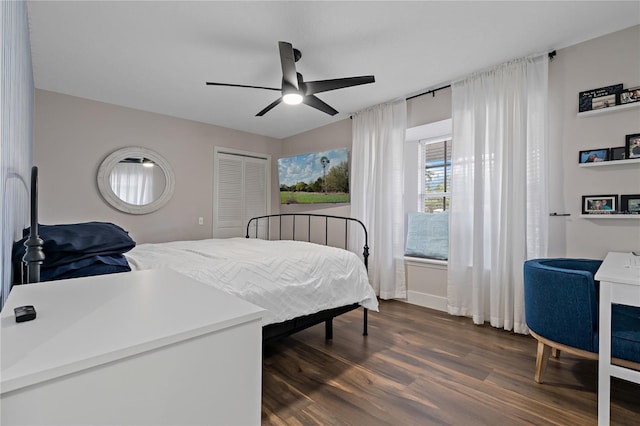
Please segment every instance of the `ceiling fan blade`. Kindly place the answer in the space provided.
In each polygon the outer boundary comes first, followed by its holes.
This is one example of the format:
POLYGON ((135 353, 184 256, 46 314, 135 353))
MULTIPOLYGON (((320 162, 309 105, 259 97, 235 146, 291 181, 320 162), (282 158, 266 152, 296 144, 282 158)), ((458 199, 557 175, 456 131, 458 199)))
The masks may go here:
POLYGON ((264 89, 269 90, 280 91, 282 90, 278 88, 274 88, 259 86, 244 85, 234 84, 220 83, 212 82, 206 82, 206 85, 224 86, 235 87, 249 88, 264 89))
POLYGON ((315 96, 313 95, 308 95, 303 98, 303 103, 314 108, 315 108, 332 116, 337 114, 339 112, 315 96))
POLYGON ((285 87, 285 83, 291 86, 297 90, 299 88, 298 83, 293 47, 290 43, 281 41, 278 42, 279 46, 280 55, 283 77, 283 90, 285 87))
POLYGON ((256 116, 262 116, 279 104, 282 102, 282 97, 279 97, 278 99, 256 114, 256 116))
POLYGON ((363 76, 343 78, 315 81, 309 82, 305 82, 306 90, 306 94, 312 94, 334 90, 364 84, 374 83, 375 79, 373 75, 368 76, 363 76))

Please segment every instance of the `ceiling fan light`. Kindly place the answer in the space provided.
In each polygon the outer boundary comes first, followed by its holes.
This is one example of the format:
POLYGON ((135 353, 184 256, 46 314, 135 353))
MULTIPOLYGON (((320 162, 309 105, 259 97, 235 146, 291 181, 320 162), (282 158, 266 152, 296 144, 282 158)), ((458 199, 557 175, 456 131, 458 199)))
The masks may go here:
POLYGON ((284 94, 282 98, 284 103, 288 104, 289 105, 296 105, 302 103, 303 98, 301 94, 297 93, 286 93, 288 94, 284 94))

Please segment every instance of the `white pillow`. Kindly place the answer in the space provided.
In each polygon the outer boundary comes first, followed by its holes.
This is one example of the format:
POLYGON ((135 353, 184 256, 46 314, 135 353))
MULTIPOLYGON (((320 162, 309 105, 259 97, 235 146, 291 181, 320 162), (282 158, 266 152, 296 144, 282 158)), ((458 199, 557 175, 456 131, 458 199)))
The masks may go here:
POLYGON ((448 259, 449 239, 449 216, 447 211, 436 213, 408 212, 408 226, 405 250, 405 255, 408 256, 432 258, 446 260, 448 259))

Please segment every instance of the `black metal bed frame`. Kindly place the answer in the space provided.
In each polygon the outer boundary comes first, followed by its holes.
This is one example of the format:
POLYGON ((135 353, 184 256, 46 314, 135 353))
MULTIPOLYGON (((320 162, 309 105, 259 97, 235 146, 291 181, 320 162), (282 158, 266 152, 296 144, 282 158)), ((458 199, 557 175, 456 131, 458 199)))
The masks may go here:
MULTIPOLYGON (((259 238, 260 221, 266 220, 265 236, 263 239, 270 240, 272 219, 277 219, 278 235, 277 239, 282 240, 282 217, 292 217, 291 226, 291 239, 296 241, 296 218, 306 218, 307 230, 306 241, 311 243, 312 218, 324 219, 324 245, 328 245, 329 227, 329 219, 344 221, 344 249, 347 249, 349 223, 356 223, 360 225, 364 233, 363 259, 365 267, 368 271, 368 259, 369 253, 367 228, 360 220, 348 217, 305 213, 285 213, 261 216, 250 219, 247 225, 246 238, 250 238, 251 225, 255 222, 255 238, 259 238)), ((307 328, 325 322, 325 339, 333 339, 333 318, 342 314, 359 308, 359 303, 348 305, 326 310, 274 324, 270 324, 263 327, 263 345, 270 342, 283 338, 307 328)), ((363 336, 368 336, 368 310, 363 307, 363 336)), ((315 220, 316 225, 320 220, 315 220)))
MULTIPOLYGON (((329 220, 342 220, 345 224, 344 233, 345 231, 344 249, 347 249, 349 223, 356 223, 360 225, 364 233, 363 257, 365 267, 368 271, 368 259, 369 253, 367 228, 360 220, 352 218, 339 216, 301 213, 285 213, 254 217, 248 221, 246 238, 250 238, 249 231, 255 221, 256 238, 260 238, 258 234, 260 220, 266 220, 266 239, 270 239, 271 218, 278 218, 278 239, 282 239, 282 217, 292 216, 292 239, 295 240, 296 217, 306 217, 308 230, 306 242, 311 242, 311 232, 312 218, 324 218, 325 236, 324 245, 328 245, 329 226, 329 220)), ((325 322, 325 339, 332 339, 333 335, 332 319, 342 314, 356 309, 361 305, 357 303, 326 310, 274 324, 270 324, 263 327, 263 345, 270 342, 280 339, 307 328, 325 322)), ((21 279, 20 282, 35 283, 40 281, 40 268, 45 258, 43 247, 44 241, 38 236, 38 193, 37 189, 38 171, 37 167, 33 166, 31 172, 30 217, 30 232, 29 237, 25 242, 26 252, 22 259, 24 265, 26 269, 26 280, 21 279)), ((368 310, 363 307, 363 335, 368 336, 368 310)))
POLYGON ((45 258, 43 247, 44 241, 38 236, 38 193, 37 189, 38 173, 38 168, 34 165, 31 170, 30 197, 30 232, 29 237, 24 243, 26 251, 22 259, 26 269, 26 282, 21 278, 20 282, 32 283, 36 283, 40 281, 40 268, 45 258))

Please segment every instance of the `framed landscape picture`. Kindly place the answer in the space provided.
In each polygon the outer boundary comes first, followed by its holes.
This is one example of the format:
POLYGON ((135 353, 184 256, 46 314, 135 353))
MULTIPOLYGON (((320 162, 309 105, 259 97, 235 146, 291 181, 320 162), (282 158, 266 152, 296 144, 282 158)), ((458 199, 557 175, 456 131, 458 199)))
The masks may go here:
POLYGON ((278 169, 280 192, 280 204, 350 203, 349 191, 349 163, 348 159, 349 153, 347 148, 343 148, 282 158, 278 159, 278 169))

